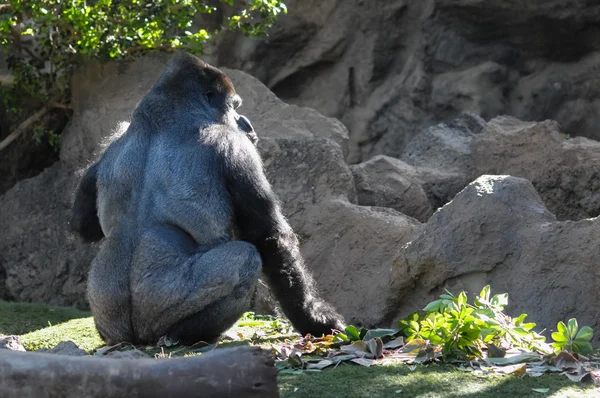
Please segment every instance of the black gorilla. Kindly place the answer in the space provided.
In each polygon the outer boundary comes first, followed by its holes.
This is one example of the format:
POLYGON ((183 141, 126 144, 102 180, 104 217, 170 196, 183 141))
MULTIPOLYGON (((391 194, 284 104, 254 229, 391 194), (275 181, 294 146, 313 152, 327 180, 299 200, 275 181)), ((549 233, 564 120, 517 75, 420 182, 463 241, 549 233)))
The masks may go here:
POLYGON ((260 157, 254 145, 256 136, 248 120, 234 110, 242 103, 228 77, 219 70, 188 54, 181 53, 176 55, 157 83, 134 110, 131 123, 125 133, 109 145, 99 160, 87 170, 77 190, 71 216, 71 229, 87 241, 98 241, 105 237, 90 270, 88 280, 88 298, 100 336, 109 344, 124 341, 139 344, 155 344, 162 336, 186 345, 200 341, 214 341, 247 310, 261 269, 286 315, 299 332, 319 335, 343 326, 341 316, 320 298, 300 255, 297 238, 281 213, 277 199, 265 175, 260 157))

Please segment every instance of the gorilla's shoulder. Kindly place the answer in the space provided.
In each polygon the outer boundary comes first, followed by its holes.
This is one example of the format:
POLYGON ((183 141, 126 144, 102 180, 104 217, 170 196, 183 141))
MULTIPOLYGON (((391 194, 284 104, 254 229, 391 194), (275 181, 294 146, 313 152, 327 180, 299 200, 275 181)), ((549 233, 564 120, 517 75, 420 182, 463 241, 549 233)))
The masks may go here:
POLYGON ((222 124, 215 124, 200 129, 200 142, 206 145, 210 145, 222 150, 229 151, 251 151, 255 149, 254 145, 247 135, 239 130, 230 126, 222 124))

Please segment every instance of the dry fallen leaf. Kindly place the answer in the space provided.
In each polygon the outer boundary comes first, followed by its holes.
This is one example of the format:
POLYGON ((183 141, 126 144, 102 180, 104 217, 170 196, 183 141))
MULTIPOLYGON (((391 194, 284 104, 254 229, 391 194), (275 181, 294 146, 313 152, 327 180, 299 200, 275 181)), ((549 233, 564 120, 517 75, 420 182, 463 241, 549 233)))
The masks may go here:
POLYGON ((316 363, 308 363, 306 367, 308 369, 323 369, 334 364, 334 362, 330 360, 324 359, 326 360, 322 360, 316 363))
POLYGON ((539 393, 545 393, 549 392, 549 388, 532 388, 532 391, 539 393))
POLYGON ((351 360, 353 362, 366 367, 369 367, 373 365, 377 364, 377 361, 371 359, 363 358, 356 358, 351 360))
POLYGON ((386 343, 383 347, 386 349, 396 349, 400 347, 404 346, 404 338, 401 336, 397 338, 386 343))
POLYGON ((527 365, 525 364, 514 364, 516 365, 511 365, 498 367, 494 367, 492 368, 494 372, 494 373, 504 375, 510 375, 508 374, 517 375, 522 375, 526 374, 527 365))

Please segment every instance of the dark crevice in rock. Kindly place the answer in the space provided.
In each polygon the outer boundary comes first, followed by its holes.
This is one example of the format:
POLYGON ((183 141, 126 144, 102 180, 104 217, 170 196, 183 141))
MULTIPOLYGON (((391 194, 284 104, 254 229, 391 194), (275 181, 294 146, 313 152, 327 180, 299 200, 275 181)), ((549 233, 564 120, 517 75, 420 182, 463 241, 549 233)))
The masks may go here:
MULTIPOLYGON (((47 137, 42 137, 42 142, 39 143, 34 140, 32 131, 28 131, 0 153, 0 195, 4 194, 19 181, 36 176, 59 160, 59 152, 48 143, 47 137)), ((68 121, 68 114, 61 110, 56 110, 51 112, 48 118, 43 125, 48 127, 49 130, 60 134, 64 129, 68 121)), ((0 141, 11 133, 10 129, 12 124, 10 122, 11 118, 7 116, 2 104, 0 102, 0 141)))

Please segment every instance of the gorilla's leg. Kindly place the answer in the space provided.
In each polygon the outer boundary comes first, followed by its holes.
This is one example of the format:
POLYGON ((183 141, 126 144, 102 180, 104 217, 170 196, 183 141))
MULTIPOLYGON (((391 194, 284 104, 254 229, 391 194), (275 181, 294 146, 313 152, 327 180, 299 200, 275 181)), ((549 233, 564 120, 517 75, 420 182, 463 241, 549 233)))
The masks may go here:
POLYGON ((239 281, 234 288, 232 293, 209 305, 202 310, 179 322, 169 331, 168 336, 169 340, 178 342, 185 345, 191 345, 199 341, 214 342, 219 338, 221 334, 232 326, 241 316, 245 312, 249 310, 252 296, 256 287, 261 262, 257 251, 255 256, 248 257, 248 262, 241 267, 239 281))
POLYGON ((132 276, 133 322, 139 341, 147 343, 155 343, 176 325, 177 336, 170 337, 183 343, 195 342, 223 332, 245 311, 249 308, 250 298, 261 268, 261 259, 256 247, 246 242, 232 241, 207 250, 194 250, 195 244, 187 234, 177 228, 167 227, 160 227, 144 234, 135 255, 132 276), (180 324, 184 319, 189 321, 180 324))
POLYGON ((88 278, 88 285, 87 294, 96 326, 101 337, 110 345, 125 341, 134 343, 136 339, 133 330, 131 320, 131 300, 129 284, 129 274, 128 267, 131 261, 132 245, 117 232, 113 237, 108 238, 103 242, 99 251, 91 266, 88 278))

